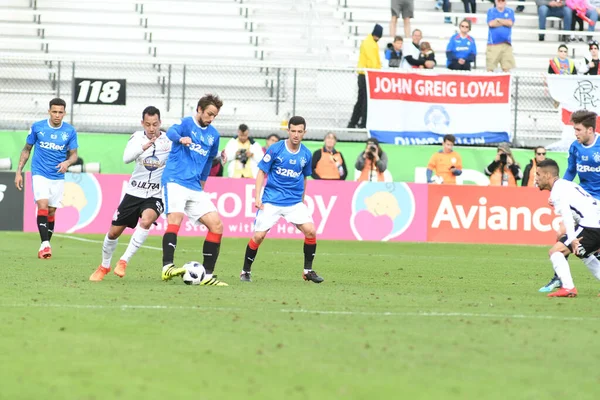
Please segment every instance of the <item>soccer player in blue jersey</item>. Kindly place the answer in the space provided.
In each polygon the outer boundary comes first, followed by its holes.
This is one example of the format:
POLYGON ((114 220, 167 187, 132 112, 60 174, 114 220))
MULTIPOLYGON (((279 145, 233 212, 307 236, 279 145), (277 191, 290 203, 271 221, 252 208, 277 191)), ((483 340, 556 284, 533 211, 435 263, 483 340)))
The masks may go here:
POLYGON ((299 116, 293 116, 288 123, 288 139, 271 145, 258 165, 259 169, 255 185, 255 205, 258 210, 254 223, 254 233, 247 246, 245 254, 243 267, 240 277, 241 281, 251 282, 251 266, 255 259, 259 247, 265 238, 268 232, 278 221, 282 217, 294 225, 305 235, 304 246, 304 263, 303 280, 319 283, 325 281, 312 268, 313 261, 316 253, 316 230, 312 218, 307 207, 304 203, 304 198, 307 178, 312 174, 311 160, 312 154, 308 148, 301 143, 306 131, 306 122, 304 118, 299 116), (261 193, 266 175, 267 182, 261 199, 261 193))
POLYGON ((220 134, 211 124, 217 116, 223 104, 219 97, 208 94, 199 100, 195 116, 183 118, 180 124, 172 125, 166 135, 173 143, 162 178, 164 202, 168 225, 162 241, 163 255, 162 279, 166 281, 175 276, 182 276, 185 272, 185 268, 177 268, 174 264, 174 255, 177 242, 177 234, 185 214, 193 224, 204 224, 209 230, 203 246, 204 259, 203 264, 206 270, 206 276, 200 285, 229 286, 213 275, 219 252, 223 229, 223 225, 216 208, 205 191, 203 190, 212 165, 212 161, 218 153, 220 134))
MULTIPOLYGON (((563 178, 570 181, 574 180, 575 176, 579 177, 579 185, 588 193, 593 197, 600 200, 600 135, 595 133, 597 114, 593 112, 585 110, 580 110, 573 113, 571 118, 574 128, 576 140, 571 145, 569 149, 568 165, 563 178)), ((561 287, 561 281, 556 274, 546 285, 539 289, 540 292, 548 292, 561 287)), ((561 224, 558 235, 564 238, 565 232, 564 225, 561 224)))
POLYGON ((37 205, 37 223, 41 241, 41 245, 38 252, 38 258, 47 259, 52 256, 50 241, 54 230, 56 209, 61 206, 64 188, 64 175, 68 167, 77 161, 77 150, 78 146, 77 133, 74 127, 63 121, 66 111, 66 102, 59 98, 54 98, 49 103, 49 118, 34 123, 27 137, 25 146, 21 152, 20 158, 16 173, 15 184, 19 191, 23 189, 23 181, 22 170, 29 158, 32 148, 36 147, 32 157, 32 182, 34 198, 37 205))

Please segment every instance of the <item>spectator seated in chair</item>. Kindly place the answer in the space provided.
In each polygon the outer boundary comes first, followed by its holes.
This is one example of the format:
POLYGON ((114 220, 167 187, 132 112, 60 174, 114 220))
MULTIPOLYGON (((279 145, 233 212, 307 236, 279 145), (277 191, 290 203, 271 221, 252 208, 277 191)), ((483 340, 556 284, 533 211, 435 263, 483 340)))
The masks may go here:
MULTIPOLYGON (((565 5, 565 0, 536 0, 539 24, 539 30, 546 30, 546 25, 547 17, 555 17, 563 19, 563 29, 566 30, 572 29, 571 25, 573 20, 573 11, 565 5)), ((544 41, 545 35, 539 33, 539 41, 544 41)))
POLYGON ((447 46, 446 52, 447 64, 447 68, 451 70, 462 70, 467 71, 471 70, 471 65, 475 60, 477 53, 475 41, 471 36, 467 35, 471 29, 471 22, 465 18, 459 25, 459 33, 451 37, 447 46))
POLYGON ((568 49, 566 45, 562 44, 558 47, 558 56, 553 58, 549 60, 548 72, 549 74, 566 75, 573 75, 577 74, 577 72, 574 61, 568 58, 568 49))

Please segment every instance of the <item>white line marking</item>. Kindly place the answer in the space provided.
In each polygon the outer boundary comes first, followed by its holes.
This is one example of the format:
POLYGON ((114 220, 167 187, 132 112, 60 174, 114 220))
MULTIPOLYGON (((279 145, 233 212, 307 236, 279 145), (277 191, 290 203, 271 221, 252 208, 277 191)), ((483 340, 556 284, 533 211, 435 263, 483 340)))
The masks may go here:
MULTIPOLYGON (((353 316, 396 317, 410 317, 449 318, 453 317, 466 318, 487 318, 537 320, 585 321, 599 321, 600 317, 583 317, 548 315, 503 314, 483 313, 441 312, 387 312, 351 311, 321 310, 293 309, 281 309, 277 310, 261 309, 262 310, 253 309, 253 311, 267 312, 272 311, 283 313, 319 314, 326 315, 353 316)), ((168 305, 137 305, 67 304, 44 304, 35 303, 31 304, 0 304, 0 308, 41 308, 74 309, 117 310, 176 310, 199 311, 219 311, 234 312, 243 311, 246 309, 233 307, 178 306, 168 305)))

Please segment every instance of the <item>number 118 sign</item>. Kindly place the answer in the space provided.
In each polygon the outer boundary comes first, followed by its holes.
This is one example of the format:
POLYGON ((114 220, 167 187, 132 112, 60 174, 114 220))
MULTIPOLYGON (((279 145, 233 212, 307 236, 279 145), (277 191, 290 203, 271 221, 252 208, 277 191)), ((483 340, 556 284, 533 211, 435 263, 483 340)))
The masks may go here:
POLYGON ((73 103, 78 104, 120 105, 126 105, 126 79, 101 79, 79 78, 75 78, 74 83, 74 94, 73 103))

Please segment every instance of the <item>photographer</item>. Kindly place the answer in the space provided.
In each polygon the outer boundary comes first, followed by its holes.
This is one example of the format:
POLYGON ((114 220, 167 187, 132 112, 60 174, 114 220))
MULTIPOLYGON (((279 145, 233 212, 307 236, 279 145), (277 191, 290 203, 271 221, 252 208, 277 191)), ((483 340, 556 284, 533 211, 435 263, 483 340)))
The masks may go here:
POLYGON ((224 151, 224 158, 228 163, 227 171, 229 177, 240 178, 255 178, 258 171, 258 165, 264 154, 260 145, 249 136, 249 129, 247 125, 241 124, 238 129, 238 135, 230 140, 227 144, 224 151))
POLYGON ((373 181, 384 182, 384 172, 386 171, 388 159, 386 153, 380 148, 378 140, 373 138, 367 140, 366 148, 358 157, 355 164, 356 170, 360 171, 360 175, 357 181, 373 181))
POLYGON ((329 131, 324 138, 324 145, 321 149, 314 151, 312 159, 312 175, 313 179, 334 180, 345 180, 347 176, 347 168, 343 157, 341 153, 335 149, 337 138, 335 134, 329 131))
POLYGON ((515 181, 522 179, 522 173, 520 167, 513 157, 509 144, 504 143, 499 145, 495 159, 488 166, 484 171, 490 178, 490 186, 510 186, 517 187, 517 182, 515 181))

